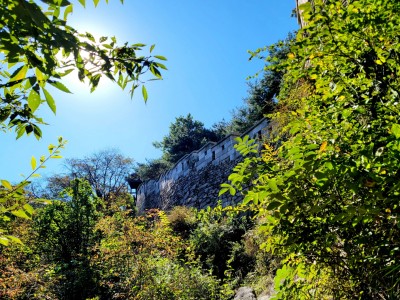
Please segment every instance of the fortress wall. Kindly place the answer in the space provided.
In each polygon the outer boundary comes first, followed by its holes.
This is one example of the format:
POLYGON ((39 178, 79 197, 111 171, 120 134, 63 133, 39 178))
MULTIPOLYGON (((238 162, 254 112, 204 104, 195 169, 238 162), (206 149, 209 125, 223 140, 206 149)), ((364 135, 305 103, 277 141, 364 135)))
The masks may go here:
MULTIPOLYGON (((232 170, 242 159, 239 153, 234 149, 235 139, 238 135, 230 135, 216 143, 211 142, 206 144, 202 148, 184 156, 175 164, 173 168, 160 176, 158 180, 153 180, 147 181, 141 184, 138 189, 136 203, 138 211, 142 213, 145 209, 154 208, 168 209, 174 206, 181 205, 203 208, 216 205, 218 200, 221 200, 224 206, 236 203, 242 200, 239 195, 231 196, 228 192, 218 198, 221 183, 225 183, 232 170)), ((265 118, 239 136, 243 137, 247 135, 257 140, 262 141, 262 137, 267 136, 267 128, 268 122, 265 118)))

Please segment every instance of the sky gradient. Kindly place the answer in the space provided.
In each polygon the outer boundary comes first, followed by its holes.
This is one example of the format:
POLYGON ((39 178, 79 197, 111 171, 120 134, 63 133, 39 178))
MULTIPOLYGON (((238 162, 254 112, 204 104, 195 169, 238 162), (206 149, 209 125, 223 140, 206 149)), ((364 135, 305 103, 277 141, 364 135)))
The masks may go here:
MULTIPOLYGON (((156 46, 153 53, 166 56, 168 71, 163 72, 164 80, 152 82, 147 85, 149 96, 148 104, 144 104, 139 90, 131 101, 128 91, 122 91, 106 79, 100 82, 100 86, 94 93, 90 93, 88 86, 81 83, 74 77, 69 77, 64 82, 74 94, 53 93, 57 106, 56 117, 45 106, 38 112, 49 125, 43 127, 43 137, 39 142, 32 136, 15 140, 15 133, 0 134, 0 178, 16 182, 22 179, 21 174, 30 174, 30 159, 47 153, 47 144, 55 144, 59 135, 69 142, 61 154, 66 158, 81 158, 106 148, 116 148, 138 162, 160 157, 161 152, 152 146, 152 142, 161 140, 168 132, 169 126, 178 116, 190 113, 208 127, 222 119, 229 120, 231 111, 242 104, 247 92, 246 77, 251 76, 263 67, 262 61, 249 61, 248 51, 272 44, 286 37, 288 33, 298 28, 296 20, 290 16, 295 5, 295 0, 217 0, 170 1, 152 0, 144 1, 126 0, 124 5, 115 0, 106 5, 102 0, 96 9, 88 0, 86 9, 76 4, 70 19, 71 25, 80 30, 90 32, 96 36, 115 35, 119 43, 143 43, 156 46)), ((63 159, 50 161, 40 173, 43 177, 63 172, 63 159)))

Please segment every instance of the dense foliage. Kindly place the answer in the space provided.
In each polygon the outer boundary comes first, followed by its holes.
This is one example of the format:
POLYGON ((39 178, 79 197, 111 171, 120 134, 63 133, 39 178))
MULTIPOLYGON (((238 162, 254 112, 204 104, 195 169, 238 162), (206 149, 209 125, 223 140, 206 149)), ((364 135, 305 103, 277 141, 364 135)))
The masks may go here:
MULTIPOLYGON (((65 202, 57 200, 37 209, 32 221, 22 221, 17 219, 13 221, 13 234, 20 236, 24 244, 17 244, 1 249, 0 262, 0 284, 3 288, 0 292, 1 299, 169 299, 230 299, 233 294, 233 288, 244 281, 257 260, 257 246, 244 242, 253 225, 248 216, 240 214, 240 209, 229 208, 224 211, 221 206, 205 211, 198 211, 184 207, 178 207, 167 213, 154 209, 141 216, 136 216, 131 209, 109 211, 101 205, 101 200, 94 195, 89 184, 82 180, 74 180, 71 185, 65 192, 71 197, 71 201, 65 202)), ((260 261, 264 269, 269 266, 260 261)))
MULTIPOLYGON (((218 207, 199 211, 182 207, 165 212, 153 209, 138 217, 129 205, 131 198, 125 193, 113 193, 112 205, 105 205, 102 199, 95 196, 93 186, 81 179, 68 180, 63 193, 65 201, 54 200, 37 207, 36 213, 26 202, 25 184, 14 186, 2 180, 0 232, 0 298, 8 299, 232 299, 235 287, 250 283, 259 293, 274 294, 274 299, 400 299, 400 235, 399 210, 400 152, 399 69, 400 63, 399 22, 400 4, 392 0, 315 0, 301 7, 304 26, 290 43, 271 47, 282 54, 269 67, 264 84, 271 89, 268 98, 258 97, 260 91, 256 89, 249 102, 260 108, 265 98, 271 106, 269 118, 274 127, 261 152, 258 145, 247 137, 238 140, 237 150, 245 157, 229 177, 229 184, 222 184, 221 193, 243 193, 244 203, 235 207, 218 207)), ((189 114, 171 127, 171 133, 159 145, 173 162, 186 150, 187 137, 197 137, 201 144, 205 137, 203 124, 193 120, 189 114)), ((50 158, 63 145, 61 139, 59 147, 50 147, 50 158)), ((214 128, 222 133, 225 126, 222 122, 214 128)), ((38 168, 35 158, 31 163, 34 171, 38 168)), ((261 51, 252 54, 262 57, 261 51)), ((156 168, 162 169, 163 161, 156 168)))
MULTIPOLYGON (((277 276, 278 298, 302 299, 330 297, 337 299, 396 299, 400 296, 399 275, 399 160, 400 116, 398 107, 400 82, 398 75, 400 63, 399 24, 400 3, 388 0, 328 1, 317 0, 302 7, 307 25, 299 32, 286 62, 282 67, 286 68, 285 85, 279 96, 279 111, 272 116, 275 127, 275 141, 266 146, 262 157, 249 156, 230 177, 232 185, 224 188, 233 191, 251 180, 255 187, 245 192, 245 202, 266 221, 261 230, 267 235, 263 248, 285 257, 285 264, 277 276)), ((245 139, 237 148, 245 154, 257 150, 245 139)))

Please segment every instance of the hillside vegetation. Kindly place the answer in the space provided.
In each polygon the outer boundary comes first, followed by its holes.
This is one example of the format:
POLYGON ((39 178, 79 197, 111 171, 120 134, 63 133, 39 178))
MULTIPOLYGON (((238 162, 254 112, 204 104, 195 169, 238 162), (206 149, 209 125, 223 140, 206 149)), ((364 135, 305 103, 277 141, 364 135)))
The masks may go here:
MULTIPOLYGON (((252 57, 267 61, 263 77, 247 101, 247 106, 237 112, 248 122, 260 114, 267 114, 271 124, 270 136, 265 140, 260 154, 254 140, 246 138, 239 140, 236 148, 245 158, 235 167, 219 193, 243 193, 244 202, 232 207, 217 207, 198 210, 186 207, 176 207, 170 211, 150 210, 143 215, 137 215, 133 197, 121 187, 120 175, 115 186, 107 184, 106 177, 87 176, 97 162, 86 159, 70 161, 73 174, 53 178, 45 189, 36 193, 27 180, 15 186, 3 179, 0 195, 0 299, 234 299, 235 289, 244 285, 253 287, 258 295, 265 295, 274 299, 400 299, 400 171, 400 83, 399 79, 400 63, 400 2, 392 0, 314 0, 300 7, 305 25, 294 38, 253 52, 252 57), (269 91, 264 98, 256 98, 264 91, 269 91)), ((10 111, 24 105, 17 101, 13 107, 9 99, 28 101, 26 118, 40 121, 33 114, 37 88, 43 92, 49 106, 54 106, 41 82, 36 89, 25 84, 24 63, 32 67, 30 57, 21 62, 22 68, 9 78, 12 89, 2 86, 6 100, 1 100, 2 125, 17 129, 17 136, 36 130, 35 135, 40 137, 37 127, 20 119, 22 112, 12 115, 10 111), (25 87, 33 97, 25 99, 22 91, 25 87)), ((120 71, 128 77, 142 74, 128 62, 120 71)), ((64 143, 61 138, 58 145, 49 147, 49 158, 56 158, 64 143)), ((158 145, 167 152, 173 149, 169 135, 158 145)), ((35 158, 31 162, 34 173, 48 159, 44 157, 37 163, 35 158)), ((242 124, 238 118, 236 123, 220 124, 218 128, 224 130, 242 124)), ((113 153, 124 168, 133 161, 113 153)), ((96 88, 96 75, 84 73, 96 88)), ((77 54, 76 66, 84 71, 77 54)), ((211 134, 199 123, 200 131, 211 134)), ((159 72, 154 70, 156 64, 151 71, 158 78, 159 72)), ((194 122, 189 115, 185 121, 194 122)))

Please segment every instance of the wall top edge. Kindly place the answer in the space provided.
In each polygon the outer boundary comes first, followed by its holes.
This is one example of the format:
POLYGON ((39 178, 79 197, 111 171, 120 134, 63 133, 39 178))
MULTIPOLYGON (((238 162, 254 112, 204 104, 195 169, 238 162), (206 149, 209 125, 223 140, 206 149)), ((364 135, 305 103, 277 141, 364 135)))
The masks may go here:
POLYGON ((250 132, 263 123, 268 123, 268 120, 265 118, 263 118, 245 131, 241 134, 236 133, 232 133, 219 140, 218 142, 209 142, 204 145, 199 149, 186 154, 181 158, 167 171, 161 174, 158 178, 159 179, 153 179, 146 181, 144 181, 140 186, 139 184, 138 190, 143 185, 147 183, 149 183, 153 181, 157 182, 158 181, 169 173, 175 169, 179 167, 179 165, 192 155, 198 155, 202 150, 203 152, 205 148, 210 147, 210 149, 213 149, 219 146, 225 141, 230 138, 243 137, 249 134, 250 132))

